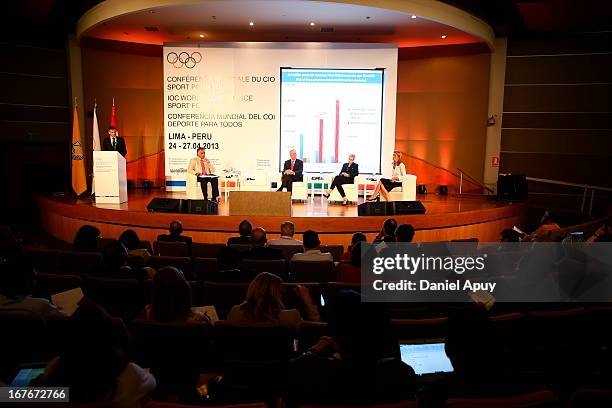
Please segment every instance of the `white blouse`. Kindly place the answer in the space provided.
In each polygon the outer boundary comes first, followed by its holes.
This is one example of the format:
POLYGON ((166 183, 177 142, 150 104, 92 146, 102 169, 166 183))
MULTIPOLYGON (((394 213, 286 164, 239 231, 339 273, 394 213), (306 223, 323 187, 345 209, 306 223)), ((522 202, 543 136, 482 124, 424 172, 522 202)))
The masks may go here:
POLYGON ((394 176, 398 177, 398 180, 401 181, 403 180, 404 176, 406 176, 406 169, 404 163, 400 163, 397 167, 396 165, 395 168, 393 170, 392 176, 394 176))

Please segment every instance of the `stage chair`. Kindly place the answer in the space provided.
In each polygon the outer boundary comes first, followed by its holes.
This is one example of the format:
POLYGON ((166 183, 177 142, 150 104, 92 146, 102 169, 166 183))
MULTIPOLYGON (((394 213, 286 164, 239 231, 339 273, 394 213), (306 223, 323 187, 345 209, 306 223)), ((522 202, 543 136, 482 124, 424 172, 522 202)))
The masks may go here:
POLYGON ((501 408, 559 408, 562 406, 557 396, 553 392, 546 390, 525 394, 507 397, 477 398, 450 398, 444 403, 444 408, 488 408, 492 407, 501 408))
POLYGON ((344 247, 341 245, 321 245, 320 247, 320 251, 323 252, 328 252, 332 254, 334 262, 340 262, 341 260, 342 255, 344 251, 344 247))
POLYGON ((153 242, 154 250, 154 254, 157 255, 167 256, 182 257, 188 257, 190 256, 188 248, 186 242, 178 242, 158 241, 153 242))
MULTIPOLYGON (((416 201, 416 188, 417 176, 408 174, 402 179, 402 185, 400 188, 396 188, 389 192, 389 201, 416 201)), ((384 201, 384 198, 381 193, 381 200, 384 201)))
POLYGON ((240 191, 270 191, 270 177, 268 173, 264 171, 259 170, 257 171, 251 171, 241 176, 240 177, 240 191))
POLYGON ((292 193, 291 198, 293 202, 293 200, 300 201, 306 201, 308 197, 308 193, 307 182, 301 181, 303 182, 293 182, 292 185, 292 193))
POLYGON ((323 261, 291 261, 290 266, 292 282, 333 282, 336 278, 335 266, 333 262, 323 261))
MULTIPOLYGON (((186 199, 202 200, 204 198, 202 193, 200 184, 197 179, 197 176, 189 173, 185 173, 186 181, 186 199)), ((212 187, 210 183, 208 183, 208 197, 212 199, 212 187)))
POLYGON ((220 243, 200 243, 192 242, 191 249, 192 252, 191 255, 194 258, 216 258, 220 250, 227 245, 220 243))
MULTIPOLYGON (((343 184, 342 186, 345 191, 348 201, 356 203, 358 202, 358 186, 355 182, 350 184, 343 184)), ((334 188, 331 193, 329 199, 328 197, 328 202, 344 202, 340 194, 336 188, 334 188)))

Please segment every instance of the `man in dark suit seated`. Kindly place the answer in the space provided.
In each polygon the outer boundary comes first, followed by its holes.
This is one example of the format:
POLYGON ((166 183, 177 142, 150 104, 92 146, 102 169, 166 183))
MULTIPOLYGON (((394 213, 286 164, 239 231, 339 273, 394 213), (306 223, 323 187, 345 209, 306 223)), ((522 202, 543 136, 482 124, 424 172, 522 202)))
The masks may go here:
POLYGON ((102 146, 102 151, 116 151, 120 153, 125 158, 127 154, 126 144, 124 139, 118 135, 117 129, 113 126, 109 126, 108 131, 108 136, 103 139, 102 146))
POLYGON ((185 242, 186 244, 188 253, 191 255, 191 248, 192 238, 190 237, 181 235, 183 231, 183 226, 181 220, 175 220, 170 223, 169 230, 169 234, 162 234, 157 237, 157 241, 170 242, 185 242))
POLYGON ((348 158, 348 162, 343 164, 340 174, 334 178, 331 185, 329 191, 324 195, 328 199, 331 193, 334 188, 337 188, 340 194, 343 199, 343 205, 348 205, 348 200, 344 190, 342 186, 344 184, 351 184, 354 182, 354 178, 359 174, 358 164, 354 162, 355 158, 355 154, 349 154, 348 158))
POLYGON ((280 188, 276 191, 282 191, 285 187, 288 192, 292 192, 292 182, 301 182, 303 179, 303 163, 301 159, 297 159, 297 154, 295 149, 291 149, 289 153, 290 153, 290 159, 285 162, 283 167, 282 182, 280 188))
POLYGON ((264 247, 267 241, 266 230, 260 227, 256 227, 251 234, 251 240, 252 248, 242 253, 242 259, 269 260, 277 260, 284 259, 282 251, 276 248, 264 247))
POLYGON ((253 227, 251 222, 247 220, 243 220, 239 225, 239 232, 240 236, 236 237, 232 237, 228 238, 227 245, 238 244, 250 244, 250 238, 253 227))

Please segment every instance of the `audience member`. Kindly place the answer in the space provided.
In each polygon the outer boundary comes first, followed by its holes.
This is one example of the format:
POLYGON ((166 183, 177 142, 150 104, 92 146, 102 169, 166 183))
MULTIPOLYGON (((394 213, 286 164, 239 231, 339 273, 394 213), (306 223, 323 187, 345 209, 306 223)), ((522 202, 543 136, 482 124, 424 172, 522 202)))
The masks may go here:
POLYGON ((98 252, 98 247, 97 240, 100 235, 100 230, 94 226, 88 225, 84 225, 80 227, 75 236, 73 243, 73 251, 80 252, 98 252))
POLYGON ((280 227, 280 238, 272 239, 267 242, 267 246, 295 245, 302 245, 302 241, 294 239, 295 230, 295 226, 293 222, 289 221, 284 221, 280 227))
POLYGON ((141 247, 141 241, 137 234, 134 230, 128 229, 122 233, 119 237, 119 241, 124 245, 128 252, 128 255, 139 256, 143 257, 146 260, 151 255, 147 249, 141 247))
POLYGON ((500 234, 500 242, 521 242, 522 236, 519 232, 514 229, 510 228, 505 228, 507 229, 502 230, 500 234))
POLYGON ((248 250, 241 253, 243 259, 268 260, 275 260, 284 259, 282 251, 276 248, 272 248, 266 247, 267 238, 265 229, 258 227, 251 232, 250 240, 252 247, 248 250))
POLYGON ((484 307, 473 305, 465 309, 458 309, 449 314, 448 327, 448 333, 445 343, 445 351, 452 364, 454 370, 451 375, 431 384, 425 392, 426 407, 441 407, 447 398, 455 398, 500 397, 532 392, 533 388, 525 386, 520 380, 520 376, 511 372, 509 363, 504 360, 502 351, 495 331, 484 307))
POLYGON ((241 270, 241 253, 235 248, 226 246, 220 249, 217 255, 217 259, 218 271, 206 273, 206 280, 224 282, 237 282, 248 283, 254 278, 255 274, 250 271, 241 270))
POLYGON ((192 238, 187 236, 182 235, 183 229, 183 223, 179 220, 175 220, 170 223, 169 230, 169 234, 162 234, 157 237, 157 241, 172 242, 185 242, 188 250, 188 254, 191 254, 191 250, 192 238))
POLYGON ((344 404, 352 404, 365 405, 398 401, 414 398, 415 386, 415 374, 413 369, 399 359, 399 348, 397 340, 393 338, 389 316, 385 308, 378 304, 362 302, 361 295, 354 291, 344 290, 339 293, 330 305, 329 327, 332 337, 325 336, 304 354, 291 362, 289 376, 289 400, 293 402, 337 405, 344 404))
POLYGON ((553 232, 560 230, 560 226, 557 223, 553 215, 548 211, 546 211, 541 219, 539 227, 532 233, 525 237, 524 241, 547 242, 554 241, 553 232))
POLYGON ((143 281, 148 278, 153 277, 155 271, 151 268, 133 268, 127 265, 128 255, 127 250, 121 242, 117 240, 111 240, 102 251, 103 258, 106 268, 106 276, 114 278, 134 278, 143 281))
POLYGON ((147 320, 165 321, 169 322, 174 321, 196 322, 201 323, 210 324, 210 320, 206 315, 192 310, 192 296, 191 287, 180 270, 174 267, 168 266, 159 269, 156 274, 153 280, 151 299, 151 303, 145 307, 145 316, 147 320))
POLYGON ((586 242, 612 242, 612 219, 608 218, 601 227, 596 230, 586 242))
POLYGON ((99 306, 89 303, 80 306, 70 319, 69 332, 62 344, 62 352, 47 365, 41 384, 45 386, 70 387, 70 402, 82 403, 108 401, 122 408, 139 408, 144 397, 154 390, 156 383, 155 378, 136 364, 129 362, 121 337, 113 326, 111 317, 99 306))
POLYGON ((243 220, 239 225, 238 232, 239 230, 239 237, 230 237, 227 242, 227 245, 238 244, 247 244, 251 243, 250 238, 253 228, 253 226, 251 222, 247 220, 243 220))
POLYGON ((382 229, 376 237, 373 242, 375 244, 382 242, 395 242, 395 231, 398 225, 396 220, 392 218, 389 218, 384 221, 382 229))
POLYGON ((351 257, 349 263, 345 262, 342 262, 337 265, 336 270, 337 275, 336 280, 337 282, 350 283, 361 283, 361 261, 362 247, 361 242, 355 242, 349 249, 351 257))
MULTIPOLYGON (((247 291, 246 300, 242 303, 233 307, 230 311, 227 318, 228 321, 241 322, 273 323, 291 328, 296 329, 300 326, 303 320, 298 310, 294 309, 285 309, 282 299, 282 279, 276 275, 264 272, 257 275, 250 284, 247 291)), ((319 321, 321 320, 317 307, 312 300, 309 290, 305 287, 300 285, 295 288, 297 297, 302 301, 306 312, 306 318, 310 321, 319 321)))
POLYGON ((395 242, 405 242, 407 243, 412 242, 415 234, 415 231, 413 226, 409 224, 400 224, 396 229, 394 234, 395 242))
POLYGON ((28 263, 17 257, 12 257, 8 259, 4 258, 0 258, 0 312, 26 312, 44 319, 64 315, 60 310, 46 299, 41 298, 31 297, 34 286, 35 274, 34 268, 28 263))
POLYGON ((347 252, 344 252, 341 257, 342 262, 343 261, 348 261, 350 262, 352 258, 352 254, 351 249, 356 243, 367 242, 367 238, 365 234, 361 232, 357 232, 352 235, 351 241, 351 245, 348 248, 347 252))
POLYGON ((293 261, 326 261, 333 262, 333 257, 331 253, 327 252, 324 253, 320 251, 320 241, 317 232, 312 230, 306 230, 303 235, 303 239, 304 253, 295 253, 291 259, 293 261))

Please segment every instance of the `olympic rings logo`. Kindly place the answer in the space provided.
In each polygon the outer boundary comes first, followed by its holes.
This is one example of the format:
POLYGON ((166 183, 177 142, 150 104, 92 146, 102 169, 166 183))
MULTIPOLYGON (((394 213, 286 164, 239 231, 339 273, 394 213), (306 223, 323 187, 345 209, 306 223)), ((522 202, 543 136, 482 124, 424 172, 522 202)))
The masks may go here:
POLYGON ((200 52, 195 51, 190 54, 184 51, 177 54, 176 52, 171 52, 167 54, 167 62, 173 65, 174 68, 180 68, 184 66, 190 69, 194 68, 203 58, 200 52))

